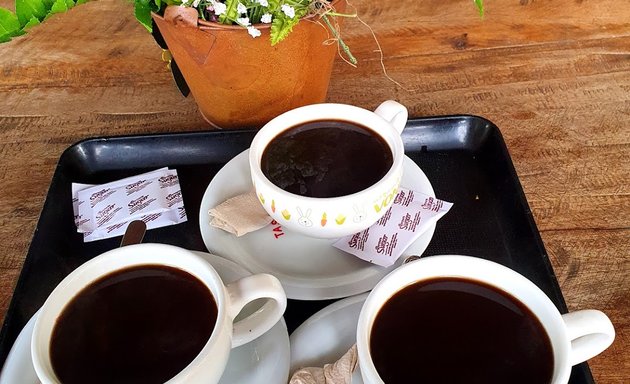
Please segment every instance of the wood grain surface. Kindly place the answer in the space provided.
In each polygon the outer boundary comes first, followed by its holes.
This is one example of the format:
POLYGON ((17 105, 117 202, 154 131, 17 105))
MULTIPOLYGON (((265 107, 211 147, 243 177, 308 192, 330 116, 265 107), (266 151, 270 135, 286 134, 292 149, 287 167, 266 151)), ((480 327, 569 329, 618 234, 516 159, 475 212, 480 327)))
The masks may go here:
MULTIPOLYGON (((412 0, 351 0, 362 20, 371 26, 382 48, 384 66, 399 86, 384 76, 376 44, 369 29, 355 19, 347 19, 341 33, 359 61, 358 69, 336 60, 327 100, 372 108, 385 99, 395 99, 408 106, 411 116, 478 114, 500 126, 570 310, 596 308, 608 313, 616 328, 617 338, 611 348, 589 362, 597 383, 630 383, 630 110, 630 7, 627 0, 522 0, 486 1, 486 17, 481 21, 470 1, 412 0)), ((123 0, 98 0, 76 7, 0 47, 0 237, 4 245, 0 258, 0 319, 6 311, 59 155, 67 146, 86 137, 138 133, 208 130, 192 99, 182 98, 160 58, 161 51, 147 32, 135 21, 131 4, 123 0)), ((0 6, 13 7, 11 0, 0 0, 0 6)))

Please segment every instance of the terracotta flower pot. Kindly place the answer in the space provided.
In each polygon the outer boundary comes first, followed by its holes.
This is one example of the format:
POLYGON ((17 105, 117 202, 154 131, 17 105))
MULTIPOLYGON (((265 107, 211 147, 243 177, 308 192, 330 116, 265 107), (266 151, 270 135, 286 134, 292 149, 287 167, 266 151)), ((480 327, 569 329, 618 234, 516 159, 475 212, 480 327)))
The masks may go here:
MULTIPOLYGON (((245 127, 260 127, 277 115, 300 106, 321 102, 325 100, 333 63, 337 52, 337 44, 323 44, 333 36, 316 17, 305 18, 298 23, 287 38, 274 46, 270 42, 270 24, 256 24, 263 34, 257 38, 252 38, 245 28, 197 20, 196 26, 177 17, 162 17, 153 13, 154 19, 189 87, 204 118, 213 125, 222 128, 245 127)), ((338 12, 344 12, 346 5, 346 0, 337 0, 332 3, 338 12)))

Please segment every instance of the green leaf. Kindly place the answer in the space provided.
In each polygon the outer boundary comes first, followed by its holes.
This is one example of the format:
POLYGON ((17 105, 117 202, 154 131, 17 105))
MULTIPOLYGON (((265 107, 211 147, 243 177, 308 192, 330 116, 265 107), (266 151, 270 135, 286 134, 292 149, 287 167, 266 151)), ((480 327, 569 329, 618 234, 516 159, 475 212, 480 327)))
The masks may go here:
POLYGON ((283 14, 277 14, 273 20, 270 33, 271 41, 272 46, 275 45, 286 38, 290 33, 293 27, 300 21, 299 17, 290 18, 283 14))
POLYGON ((293 7, 295 12, 295 18, 301 18, 305 16, 308 12, 308 8, 310 4, 311 0, 284 0, 284 3, 293 7))
POLYGON ((300 19, 305 16, 308 12, 308 8, 304 7, 306 8, 296 8, 295 11, 295 17, 296 19, 300 19))
POLYGON ((0 43, 10 42, 9 41, 11 40, 11 36, 7 34, 4 34, 0 35, 0 43))
POLYGON ((14 13, 9 10, 4 8, 0 8, 0 39, 3 42, 9 41, 12 36, 16 36, 20 29, 20 25, 19 21, 17 17, 14 13))
POLYGON ((140 0, 135 0, 135 6, 134 13, 137 20, 150 32, 152 32, 152 27, 151 8, 148 2, 144 2, 140 0))
POLYGON ((68 9, 67 5, 65 1, 66 0, 56 0, 53 5, 51 9, 49 14, 46 17, 46 19, 55 14, 59 13, 63 13, 67 11, 68 9))
POLYGON ((36 17, 32 17, 24 26, 23 29, 26 30, 31 28, 35 26, 40 24, 40 22, 36 17))
POLYGON ((36 17, 40 21, 44 19, 48 13, 45 5, 43 0, 15 0, 16 14, 21 26, 24 26, 32 17, 36 17))
POLYGON ((88 0, 77 0, 76 3, 76 5, 78 5, 86 3, 88 0))
POLYGON ((474 3, 477 8, 481 18, 482 17, 484 16, 484 9, 483 0, 473 0, 474 3))
POLYGON ((254 24, 260 23, 261 18, 264 13, 265 12, 263 7, 259 5, 252 6, 249 11, 250 21, 253 25, 254 24))
POLYGON ((299 8, 306 8, 309 6, 310 2, 309 0, 284 0, 284 4, 291 5, 293 8, 297 10, 299 8))
POLYGON ((73 8, 75 6, 75 2, 72 0, 65 0, 68 10, 69 9, 73 8))
POLYGON ((239 1, 237 0, 226 0, 225 5, 226 3, 226 12, 219 16, 219 22, 225 24, 230 24, 238 18, 238 11, 237 9, 239 1))
POLYGON ((159 10, 161 7, 161 0, 155 0, 155 5, 157 6, 157 10, 159 10))
POLYGON ((267 8, 273 13, 274 11, 279 10, 281 6, 280 1, 281 0, 268 0, 268 4, 269 4, 267 8))

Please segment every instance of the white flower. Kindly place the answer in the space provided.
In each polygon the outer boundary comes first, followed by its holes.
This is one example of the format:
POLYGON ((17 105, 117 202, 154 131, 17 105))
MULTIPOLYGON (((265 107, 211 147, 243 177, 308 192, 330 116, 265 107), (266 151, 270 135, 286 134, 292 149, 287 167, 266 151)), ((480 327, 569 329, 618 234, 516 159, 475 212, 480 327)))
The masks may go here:
POLYGON ((227 6, 224 3, 216 2, 217 1, 213 2, 214 14, 218 16, 226 13, 227 6))
POLYGON ((281 6, 281 9, 284 14, 290 18, 294 18, 295 16, 295 11, 293 7, 285 4, 281 6))
POLYGON ((248 17, 241 17, 243 18, 239 18, 236 20, 238 24, 245 26, 249 26, 250 25, 250 21, 248 17))
POLYGON ((239 14, 243 14, 247 13, 247 9, 246 6, 239 2, 237 6, 237 10, 239 14))
POLYGON ((249 34, 254 38, 259 37, 261 34, 260 30, 252 26, 248 26, 247 29, 249 34))
POLYGON ((272 15, 270 13, 266 13, 262 15, 261 20, 262 23, 271 23, 272 19, 272 15))
POLYGON ((193 7, 196 8, 198 7, 201 0, 194 0, 192 4, 193 7))
POLYGON ((267 0, 256 0, 260 5, 264 7, 268 7, 268 5, 269 5, 267 0))

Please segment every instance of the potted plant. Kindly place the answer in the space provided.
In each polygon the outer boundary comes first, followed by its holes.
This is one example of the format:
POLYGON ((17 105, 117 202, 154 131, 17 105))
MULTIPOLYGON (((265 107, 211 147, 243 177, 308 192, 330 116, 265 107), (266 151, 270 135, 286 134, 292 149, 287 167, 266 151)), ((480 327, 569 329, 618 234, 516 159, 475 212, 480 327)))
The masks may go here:
MULTIPOLYGON (((324 101, 335 55, 342 52, 352 61, 353 57, 341 39, 339 27, 344 15, 347 0, 134 0, 136 19, 151 32, 155 23, 173 56, 205 119, 214 126, 222 128, 239 127, 259 127, 275 116, 295 107, 324 101)), ((0 42, 8 41, 55 14, 63 12, 88 0, 16 0, 15 13, 0 7, 0 42)), ((482 0, 473 0, 482 15, 482 0)))
MULTIPOLYGON (((323 1, 299 0, 229 0, 225 2, 200 0, 196 7, 167 6, 162 13, 153 12, 152 16, 190 89, 204 118, 217 127, 258 127, 285 111, 304 105, 321 102, 325 99, 333 63, 338 50, 337 44, 323 44, 337 33, 337 15, 345 10, 346 0, 323 1)), ((144 26, 149 27, 149 20, 145 20, 144 26)))

